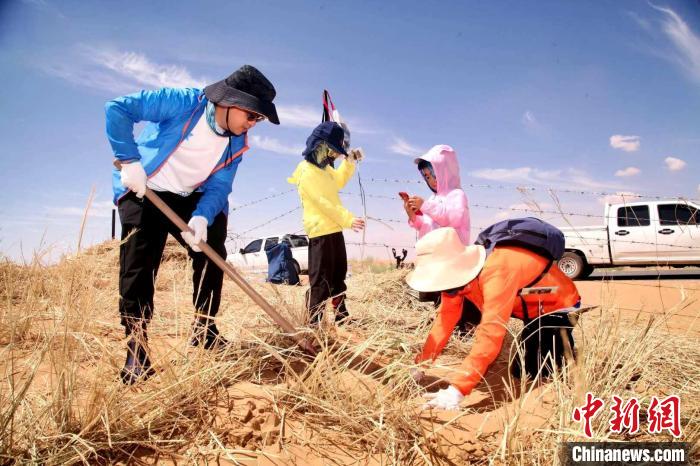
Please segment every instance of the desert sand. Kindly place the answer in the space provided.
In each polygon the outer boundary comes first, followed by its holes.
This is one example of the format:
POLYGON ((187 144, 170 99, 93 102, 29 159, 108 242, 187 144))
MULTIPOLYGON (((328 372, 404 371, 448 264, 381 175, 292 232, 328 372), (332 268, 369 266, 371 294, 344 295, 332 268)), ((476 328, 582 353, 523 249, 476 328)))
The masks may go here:
MULTIPOLYGON (((355 321, 339 330, 327 324, 317 335, 321 351, 314 359, 302 355, 289 337, 280 336, 272 321, 227 280, 218 324, 231 343, 224 352, 209 352, 188 346, 192 319, 190 271, 178 251, 172 250, 161 268, 157 283, 155 316, 149 328, 150 348, 157 376, 133 387, 123 387, 118 380, 126 342, 117 318, 117 248, 110 242, 50 267, 3 265, 0 304, 2 462, 157 464, 553 464, 559 441, 584 439, 581 425, 570 418, 588 390, 609 401, 614 394, 648 401, 651 396, 681 395, 683 440, 693 443, 697 454, 700 383, 700 350, 697 346, 700 284, 692 280, 626 280, 576 282, 585 304, 601 306, 583 315, 575 331, 578 359, 555 379, 533 384, 509 377, 508 363, 513 337, 509 336, 500 355, 479 387, 464 400, 461 412, 423 411, 421 393, 440 388, 470 349, 472 336, 454 337, 439 360, 427 369, 425 386, 416 385, 407 372, 428 331, 434 309, 414 299, 403 282, 406 269, 373 273, 356 266, 348 283, 348 306, 355 321)), ((303 287, 273 286, 257 275, 249 277, 254 286, 296 325, 304 323, 303 287)), ((666 439, 670 436, 610 434, 605 415, 595 421, 594 438, 666 439)), ((512 319, 511 331, 514 336, 521 324, 512 319)))

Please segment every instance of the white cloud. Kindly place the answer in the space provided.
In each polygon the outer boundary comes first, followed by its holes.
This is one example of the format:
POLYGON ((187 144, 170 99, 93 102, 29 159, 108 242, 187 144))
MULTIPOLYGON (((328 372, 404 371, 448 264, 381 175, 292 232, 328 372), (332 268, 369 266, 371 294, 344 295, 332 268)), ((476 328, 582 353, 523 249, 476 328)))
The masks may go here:
POLYGON ((665 162, 668 169, 668 170, 673 171, 679 171, 685 168, 687 164, 686 163, 685 161, 674 157, 667 157, 666 159, 665 157, 665 162))
MULTIPOLYGON (((136 89, 145 88, 178 87, 194 87, 201 88, 215 80, 204 77, 196 77, 185 67, 180 65, 156 63, 144 54, 131 51, 120 51, 110 47, 101 47, 85 45, 79 45, 73 51, 79 56, 71 61, 70 67, 65 60, 38 65, 44 72, 78 85, 116 93, 132 92, 136 89)), ((287 127, 314 129, 321 121, 321 105, 317 108, 306 105, 277 105, 277 111, 282 125, 287 127)), ((377 131, 365 128, 361 121, 354 121, 350 126, 352 132, 360 134, 369 134, 377 131)), ((285 149, 279 145, 275 146, 275 140, 269 140, 270 151, 285 153, 289 153, 290 147, 285 149)))
POLYGON ((638 150, 640 146, 640 140, 639 136, 633 135, 612 135, 610 138, 610 146, 616 149, 622 150, 626 152, 634 152, 638 150))
POLYGON ((542 126, 532 111, 528 110, 521 116, 521 121, 524 126, 530 129, 538 129, 542 126))
POLYGON ((322 112, 319 105, 319 110, 309 106, 295 106, 277 105, 277 110, 281 125, 286 126, 304 128, 315 128, 321 121, 322 112))
MULTIPOLYGON (((70 66, 60 62, 40 65, 43 71, 78 85, 85 86, 117 93, 132 92, 136 89, 143 88, 178 87, 194 87, 201 88, 215 80, 204 77, 196 77, 185 67, 180 65, 156 63, 144 54, 131 51, 121 51, 108 47, 80 45, 75 48, 79 58, 72 61, 70 66)), ((310 106, 292 105, 278 105, 277 110, 282 125, 290 127, 313 128, 321 122, 321 111, 310 106)))
POLYGON ((601 182, 599 177, 592 177, 583 171, 575 169, 565 169, 561 175, 556 177, 567 186, 574 187, 581 187, 589 189, 621 189, 623 185, 611 182, 601 182))
POLYGON ((488 168, 474 171, 469 174, 472 176, 495 181, 518 182, 524 181, 529 182, 531 181, 530 174, 532 173, 533 169, 529 167, 519 167, 521 168, 509 169, 500 169, 502 168, 492 169, 488 168))
POLYGON ((546 210, 550 211, 554 208, 553 204, 545 202, 541 203, 531 202, 524 202, 522 203, 512 204, 507 207, 507 209, 498 213, 493 217, 497 221, 503 220, 517 216, 532 216, 534 215, 539 216, 543 215, 542 211, 546 210))
POLYGON ((211 81, 203 77, 195 78, 186 67, 173 64, 157 64, 143 54, 131 51, 121 51, 108 47, 100 47, 85 45, 79 45, 73 50, 77 54, 77 58, 70 57, 70 65, 66 64, 66 58, 59 62, 48 63, 39 65, 44 72, 61 78, 78 85, 114 92, 127 92, 139 88, 182 87, 201 87, 211 81))
POLYGON ((652 27, 650 21, 644 18, 643 18, 636 13, 632 11, 627 11, 626 14, 630 17, 643 29, 647 31, 651 31, 652 27))
POLYGON ((691 30, 688 25, 679 15, 669 8, 659 7, 652 4, 651 6, 664 14, 664 19, 662 22, 662 29, 664 33, 671 41, 675 48, 675 53, 666 55, 667 58, 680 66, 695 81, 700 82, 700 37, 691 30))
POLYGON ((45 0, 22 0, 22 3, 33 6, 39 8, 45 8, 49 6, 48 2, 45 0))
POLYGON ((633 202, 639 201, 642 196, 640 194, 630 191, 620 191, 612 195, 603 196, 598 198, 598 202, 603 205, 608 204, 613 204, 633 202))
POLYGON ((76 85, 93 88, 93 89, 104 90, 114 93, 122 93, 135 90, 128 80, 120 79, 112 74, 93 68, 82 68, 78 65, 70 66, 62 63, 50 64, 52 63, 44 64, 38 66, 42 71, 50 75, 63 79, 76 85))
POLYGON ((65 19, 65 17, 56 6, 49 2, 45 0, 22 0, 22 4, 23 3, 37 9, 38 10, 46 13, 50 13, 62 19, 65 19))
MULTIPOLYGON (((85 206, 48 206, 46 209, 47 216, 54 217, 82 217, 85 213, 85 206)), ((93 217, 104 218, 111 217, 111 211, 114 207, 113 201, 93 201, 89 209, 88 217, 93 217)))
MULTIPOLYGON (((349 128, 353 136, 358 134, 365 135, 374 135, 383 133, 384 129, 373 123, 364 119, 349 117, 347 118, 343 117, 349 128)), ((354 143, 355 140, 353 139, 353 146, 358 145, 354 143)))
POLYGON ((425 152, 421 149, 417 147, 412 145, 403 139, 395 136, 393 144, 390 145, 388 149, 397 154, 407 156, 416 157, 420 155, 425 152))
POLYGON ((304 149, 304 147, 300 145, 292 145, 281 142, 274 138, 256 135, 252 135, 250 138, 252 148, 256 148, 275 153, 286 155, 301 155, 304 149))
POLYGON ((628 177, 637 175, 642 171, 638 168, 634 167, 628 167, 622 170, 618 170, 615 172, 615 176, 620 177, 628 177))
MULTIPOLYGON (((307 128, 314 128, 321 122, 322 116, 322 110, 320 105, 317 107, 306 105, 277 105, 277 111, 280 119, 281 125, 286 127, 307 128)), ((341 114, 342 119, 347 125, 350 130, 352 136, 359 134, 367 135, 368 134, 377 134, 381 132, 381 129, 377 129, 374 125, 359 118, 354 118, 345 114, 341 114)))
POLYGON ((499 168, 495 169, 483 169, 470 172, 469 175, 474 177, 501 182, 517 183, 531 185, 540 185, 560 189, 618 189, 619 185, 611 183, 602 182, 593 178, 583 171, 571 168, 563 170, 545 170, 529 167, 518 167, 520 168, 506 169, 499 168))
POLYGON ((530 167, 520 167, 512 169, 501 169, 503 168, 477 170, 470 173, 471 176, 495 181, 516 182, 522 182, 536 184, 542 184, 546 182, 555 181, 561 176, 562 170, 543 170, 530 167))
POLYGON ((145 55, 135 52, 123 52, 106 49, 87 48, 87 52, 95 63, 114 72, 121 77, 133 79, 137 83, 155 88, 168 87, 203 87, 208 81, 203 78, 194 78, 185 67, 171 64, 157 64, 148 59, 145 55))

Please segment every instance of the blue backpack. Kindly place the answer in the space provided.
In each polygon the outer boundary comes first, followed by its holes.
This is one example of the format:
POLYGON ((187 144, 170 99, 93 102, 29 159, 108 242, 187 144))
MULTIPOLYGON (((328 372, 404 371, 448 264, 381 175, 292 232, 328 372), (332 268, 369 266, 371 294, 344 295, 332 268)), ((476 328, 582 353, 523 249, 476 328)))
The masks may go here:
POLYGON ((293 256, 288 244, 284 241, 265 251, 268 261, 268 276, 267 281, 276 284, 280 284, 295 285, 299 284, 299 278, 293 263, 293 256))
POLYGON ((565 248, 565 241, 563 233, 557 228, 539 219, 531 217, 504 220, 492 225, 481 232, 474 244, 484 245, 488 256, 496 245, 511 245, 525 248, 553 261, 559 260, 563 255, 565 248))

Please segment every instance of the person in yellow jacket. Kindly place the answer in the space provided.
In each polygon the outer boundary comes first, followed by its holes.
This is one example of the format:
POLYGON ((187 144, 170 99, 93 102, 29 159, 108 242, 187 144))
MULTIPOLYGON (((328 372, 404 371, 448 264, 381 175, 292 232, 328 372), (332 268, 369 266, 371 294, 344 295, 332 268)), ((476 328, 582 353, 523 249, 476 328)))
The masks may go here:
POLYGON ((288 182, 297 186, 303 209, 303 224, 309 239, 309 275, 310 289, 307 293, 307 307, 310 314, 311 325, 318 325, 323 317, 323 309, 327 299, 332 298, 336 322, 341 322, 349 317, 345 302, 347 263, 347 255, 342 230, 350 228, 356 231, 362 230, 365 225, 364 220, 356 217, 342 205, 338 194, 355 172, 355 163, 363 157, 361 151, 351 150, 349 155, 344 146, 344 129, 335 122, 323 122, 315 128, 307 140, 303 155, 305 160, 299 163, 288 182), (334 168, 334 160, 342 155, 346 156, 338 168, 334 168))
MULTIPOLYGON (((460 401, 477 386, 502 349, 508 321, 512 317, 523 320, 526 326, 518 341, 524 349, 525 371, 531 377, 548 374, 551 362, 562 366, 565 349, 564 333, 573 349, 572 327, 565 312, 579 307, 580 296, 574 283, 550 260, 530 250, 514 245, 497 245, 489 256, 482 245, 463 246, 455 229, 447 227, 434 230, 423 237, 416 243, 416 262, 414 271, 406 278, 408 285, 417 290, 429 292, 442 291, 442 299, 438 314, 421 352, 416 356, 415 363, 434 360, 441 354, 462 314, 464 300, 470 300, 482 314, 480 322, 476 328, 473 346, 458 372, 450 378, 450 387, 425 396, 431 400, 425 406, 451 410, 458 409, 460 401), (551 287, 555 292, 549 294, 521 296, 521 289, 534 286, 551 287)), ((515 375, 520 377, 522 369, 515 359, 515 375)), ((415 369, 412 373, 416 380, 422 378, 423 373, 415 369)))

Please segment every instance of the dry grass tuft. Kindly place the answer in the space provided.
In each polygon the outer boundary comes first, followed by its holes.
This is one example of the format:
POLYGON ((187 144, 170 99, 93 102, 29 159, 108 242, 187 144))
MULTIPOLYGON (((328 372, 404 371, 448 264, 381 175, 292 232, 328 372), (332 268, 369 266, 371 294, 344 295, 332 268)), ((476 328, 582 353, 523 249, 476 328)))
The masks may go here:
MULTIPOLYGON (((112 241, 51 266, 0 264, 0 457, 3 463, 84 464, 222 461, 233 465, 264 456, 284 462, 308 463, 330 456, 339 464, 370 462, 389 464, 552 464, 559 441, 581 439, 581 428, 571 420, 571 412, 588 390, 609 401, 613 395, 639 397, 645 405, 652 395, 677 394, 682 398, 684 440, 696 444, 700 436, 700 366, 700 349, 691 337, 669 337, 660 319, 632 326, 617 320, 610 309, 586 315, 576 333, 581 355, 578 366, 565 371, 546 384, 527 385, 508 380, 507 370, 497 365, 481 388, 486 398, 457 414, 432 414, 419 411, 421 388, 414 383, 407 371, 427 332, 433 312, 430 307, 415 300, 403 282, 404 270, 357 272, 349 281, 348 305, 355 320, 340 332, 327 325, 317 335, 322 352, 314 359, 305 358, 243 294, 226 282, 219 325, 234 344, 216 355, 187 345, 192 317, 190 273, 186 258, 175 244, 159 271, 155 317, 149 330, 151 348, 158 375, 137 387, 123 387, 116 378, 123 359, 123 333, 117 318, 117 278, 118 244, 112 241)), ((274 287, 253 276, 255 287, 296 324, 304 322, 303 287, 274 287)), ((470 337, 452 339, 439 363, 443 366, 459 361, 471 345, 470 337)), ((595 422, 595 438, 608 439, 607 416, 600 416, 595 422)))

